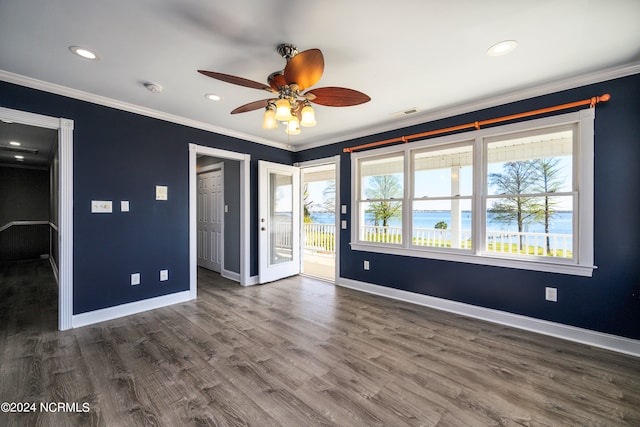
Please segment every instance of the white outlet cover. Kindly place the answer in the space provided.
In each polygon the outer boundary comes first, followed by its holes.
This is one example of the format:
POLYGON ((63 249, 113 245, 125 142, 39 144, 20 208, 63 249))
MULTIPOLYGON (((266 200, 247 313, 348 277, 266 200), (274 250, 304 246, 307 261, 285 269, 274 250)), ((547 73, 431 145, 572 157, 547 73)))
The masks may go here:
POLYGON ((545 299, 548 301, 557 302, 557 288, 550 287, 546 287, 545 290, 545 299))
POLYGON ((129 212, 129 201, 121 201, 121 212, 129 212))
POLYGON ((131 274, 131 284, 132 286, 139 285, 141 281, 141 278, 140 273, 135 273, 131 274))
POLYGON ((370 269, 370 265, 368 260, 365 260, 363 264, 363 266, 364 270, 368 270, 370 269))
POLYGON ((160 281, 167 281, 168 279, 168 270, 161 270, 160 273, 160 281))
POLYGON ((341 205, 341 212, 342 214, 346 214, 347 212, 347 205, 341 205))

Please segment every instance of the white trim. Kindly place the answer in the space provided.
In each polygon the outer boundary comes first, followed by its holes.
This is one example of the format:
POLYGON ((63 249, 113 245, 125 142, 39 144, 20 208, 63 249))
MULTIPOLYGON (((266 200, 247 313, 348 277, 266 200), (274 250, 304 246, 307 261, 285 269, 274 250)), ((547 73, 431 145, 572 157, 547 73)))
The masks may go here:
MULTIPOLYGON (((296 163, 293 165, 302 168, 331 164, 335 165, 335 183, 336 193, 335 197, 336 211, 334 245, 335 249, 334 262, 335 268, 333 284, 335 284, 340 273, 340 235, 341 229, 340 225, 342 220, 340 196, 340 155, 335 155, 335 156, 307 161, 296 163)), ((301 263, 303 260, 303 247, 302 236, 300 240, 301 247, 300 251, 301 255, 301 263)), ((304 185, 301 178, 301 195, 300 200, 303 200, 304 185)), ((301 228, 301 233, 303 232, 301 228)))
POLYGON ((221 274, 222 277, 238 282, 240 282, 240 274, 226 269, 222 269, 221 274))
POLYGON ((385 122, 377 126, 372 126, 365 129, 349 133, 344 133, 337 137, 327 138, 320 141, 294 146, 293 151, 303 151, 309 149, 385 132, 453 117, 494 107, 580 87, 620 78, 640 73, 640 60, 630 64, 611 68, 579 76, 573 77, 512 92, 503 95, 483 99, 476 102, 468 102, 458 105, 429 112, 413 114, 403 120, 397 120, 385 122))
POLYGON ((241 132, 236 131, 180 116, 106 97, 63 86, 48 82, 1 70, 0 71, 0 81, 4 81, 22 86, 44 91, 87 102, 162 120, 224 135, 244 140, 287 150, 290 150, 290 146, 285 143, 276 142, 241 132))
POLYGON ((27 125, 58 130, 58 145, 60 178, 59 183, 59 210, 58 215, 60 232, 58 236, 59 240, 58 281, 59 286, 58 309, 58 327, 60 331, 72 328, 73 302, 73 137, 74 121, 70 119, 53 117, 0 107, 0 119, 27 125))
POLYGON ((241 191, 240 202, 240 264, 239 281, 242 286, 248 286, 252 284, 250 273, 251 260, 249 243, 250 229, 250 163, 251 155, 198 145, 189 142, 189 245, 190 294, 192 299, 197 298, 197 176, 197 154, 231 160, 240 161, 240 187, 241 191))
MULTIPOLYGON (((361 251, 449 261, 591 277, 595 268, 593 252, 594 240, 593 227, 594 161, 594 132, 595 108, 587 108, 579 111, 543 118, 533 119, 511 124, 450 135, 364 151, 351 153, 351 187, 351 249, 361 251), (489 253, 481 245, 475 244, 475 250, 471 251, 411 246, 411 231, 403 226, 404 239, 402 244, 392 244, 361 241, 359 223, 362 219, 360 208, 360 162, 364 160, 389 158, 404 155, 404 195, 402 201, 406 207, 403 212, 411 212, 413 177, 408 176, 413 172, 408 167, 412 153, 430 147, 450 147, 458 143, 474 141, 474 184, 473 191, 474 215, 474 242, 484 242, 485 227, 481 208, 484 204, 486 184, 484 180, 486 175, 486 139, 504 135, 511 135, 533 130, 557 127, 563 125, 577 125, 579 129, 575 155, 579 162, 577 168, 580 174, 578 182, 580 194, 579 205, 574 209, 579 226, 574 234, 580 245, 577 260, 556 259, 549 257, 521 257, 509 254, 489 253)), ((403 224, 411 224, 406 213, 403 224)))
POLYGON ((469 317, 559 338, 583 344, 606 349, 633 356, 640 357, 640 340, 632 339, 576 327, 496 310, 411 292, 358 281, 340 277, 337 283, 340 286, 376 295, 436 309, 469 317))
POLYGON ((471 112, 506 104, 579 87, 624 77, 640 73, 640 61, 629 64, 610 68, 579 76, 569 78, 516 91, 500 96, 491 97, 477 102, 471 102, 422 114, 418 113, 402 120, 389 120, 377 126, 372 126, 352 132, 329 138, 325 137, 318 141, 293 146, 283 143, 276 142, 202 122, 105 97, 9 72, 4 70, 0 70, 0 80, 15 84, 118 109, 191 127, 283 149, 296 152, 393 130, 456 116, 471 112))
POLYGON ((190 291, 184 291, 175 293, 133 302, 97 310, 72 316, 72 328, 85 326, 97 323, 111 320, 167 306, 184 302, 191 300, 190 291))

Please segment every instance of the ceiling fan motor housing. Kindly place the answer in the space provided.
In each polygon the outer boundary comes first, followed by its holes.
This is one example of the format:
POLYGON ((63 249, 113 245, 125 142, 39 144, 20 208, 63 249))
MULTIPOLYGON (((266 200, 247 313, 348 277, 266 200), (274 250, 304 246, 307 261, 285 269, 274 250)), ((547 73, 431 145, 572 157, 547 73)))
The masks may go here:
POLYGON ((298 54, 298 51, 295 45, 284 43, 279 45, 278 44, 277 50, 280 55, 284 58, 285 58, 287 62, 296 55, 298 54))

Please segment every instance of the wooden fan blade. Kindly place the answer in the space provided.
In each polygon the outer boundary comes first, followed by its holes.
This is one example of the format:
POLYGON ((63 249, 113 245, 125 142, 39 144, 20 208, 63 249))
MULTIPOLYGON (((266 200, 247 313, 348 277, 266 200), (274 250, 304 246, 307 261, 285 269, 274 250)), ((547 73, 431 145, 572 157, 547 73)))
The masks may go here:
POLYGON ((366 103, 372 99, 364 93, 352 89, 337 87, 325 87, 323 88, 319 88, 308 91, 304 96, 308 94, 315 96, 315 98, 309 96, 309 101, 321 105, 339 107, 352 106, 366 103))
POLYGON ((270 101, 276 101, 276 99, 264 99, 266 100, 261 100, 252 102, 238 107, 232 111, 231 110, 231 114, 235 114, 252 111, 255 110, 266 107, 270 101))
POLYGON ((283 72, 274 72, 269 76, 268 81, 272 89, 277 92, 282 87, 287 85, 286 79, 282 73, 283 72))
POLYGON ((316 84, 322 76, 324 68, 324 60, 322 52, 318 49, 311 49, 300 53, 291 58, 285 67, 284 74, 287 84, 297 84, 299 90, 303 90, 316 84))
POLYGON ((262 83, 239 77, 222 73, 215 72, 202 70, 198 70, 198 72, 206 76, 229 83, 251 88, 266 90, 272 92, 272 89, 268 86, 262 83))

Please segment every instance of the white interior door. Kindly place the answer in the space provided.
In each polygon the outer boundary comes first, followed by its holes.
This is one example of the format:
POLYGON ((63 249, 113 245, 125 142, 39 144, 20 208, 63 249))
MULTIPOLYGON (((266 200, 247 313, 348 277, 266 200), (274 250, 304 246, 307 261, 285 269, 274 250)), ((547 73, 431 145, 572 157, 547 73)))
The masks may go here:
POLYGON ((298 274, 300 270, 300 170, 296 167, 263 161, 259 161, 259 283, 265 283, 298 274))
POLYGON ((198 266, 206 268, 217 272, 221 272, 223 259, 223 228, 224 206, 224 180, 223 170, 221 167, 209 172, 203 173, 198 175, 198 221, 197 229, 198 233, 198 266))

